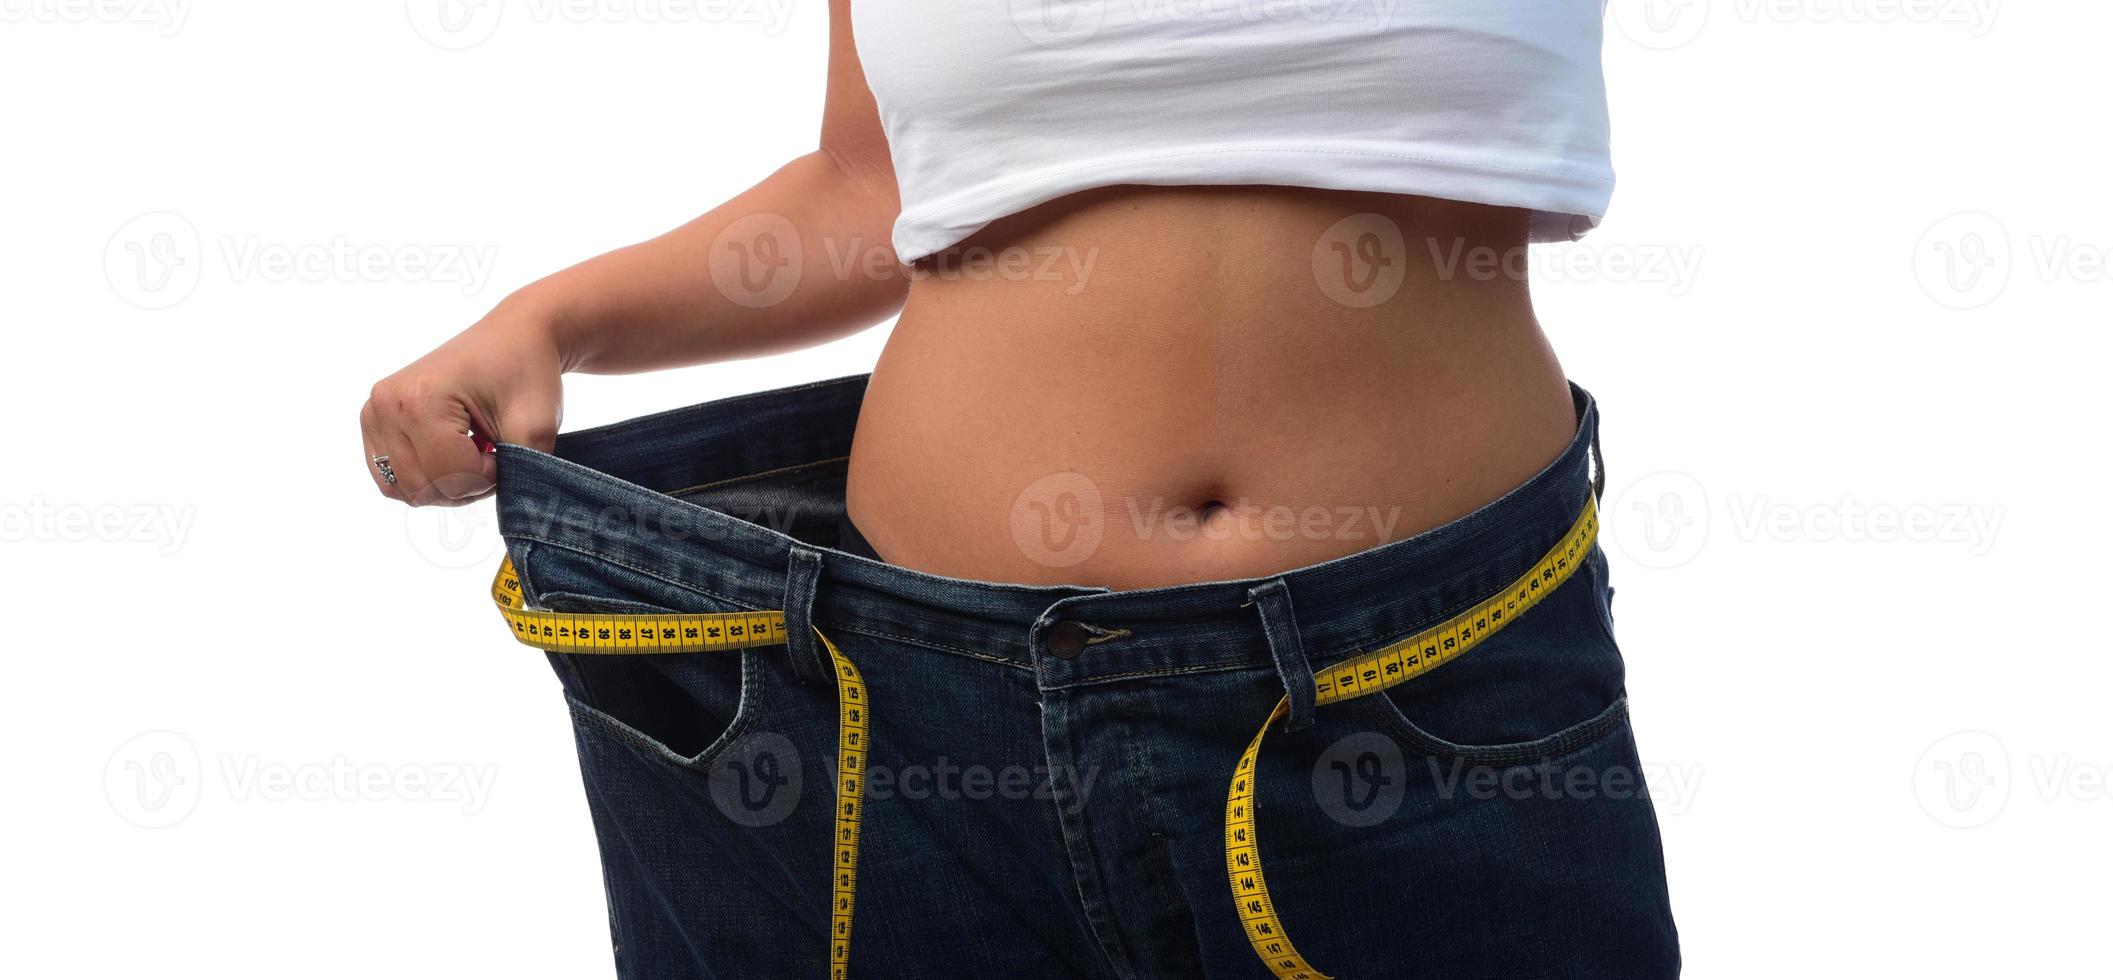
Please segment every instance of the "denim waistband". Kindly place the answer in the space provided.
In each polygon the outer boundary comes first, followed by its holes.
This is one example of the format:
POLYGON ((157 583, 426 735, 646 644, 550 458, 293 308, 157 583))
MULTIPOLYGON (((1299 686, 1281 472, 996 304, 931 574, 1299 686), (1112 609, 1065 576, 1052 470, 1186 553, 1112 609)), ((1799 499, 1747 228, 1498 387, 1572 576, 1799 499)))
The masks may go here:
POLYGON ((498 514, 503 535, 584 552, 746 609, 781 609, 794 547, 823 556, 812 608, 815 625, 1035 669, 1046 686, 1057 687, 1152 675, 1273 666, 1268 643, 1250 589, 1282 580, 1306 657, 1317 668, 1413 634, 1488 597, 1522 574, 1563 536, 1594 492, 1597 410, 1588 392, 1571 385, 1579 423, 1568 448, 1536 476, 1471 514, 1415 536, 1274 576, 1124 591, 1076 585, 1030 586, 939 577, 813 544, 671 495, 758 474, 840 464, 848 456, 867 377, 856 376, 720 400, 559 436, 553 454, 511 444, 499 445, 498 514), (1056 656, 1047 642, 1052 625, 1077 621, 1102 638, 1068 658, 1056 656))

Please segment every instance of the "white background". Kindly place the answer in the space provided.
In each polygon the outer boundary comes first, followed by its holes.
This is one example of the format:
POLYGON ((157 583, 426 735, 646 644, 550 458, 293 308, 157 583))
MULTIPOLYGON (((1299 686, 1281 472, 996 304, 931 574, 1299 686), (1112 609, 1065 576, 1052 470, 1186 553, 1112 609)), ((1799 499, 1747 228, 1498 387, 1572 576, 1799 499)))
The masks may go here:
MULTIPOLYGON (((505 637, 483 594, 498 548, 489 502, 460 512, 405 512, 370 487, 354 415, 369 386, 542 273, 687 220, 811 147, 818 126, 826 10, 817 0, 745 3, 691 15, 650 4, 472 6, 466 33, 437 28, 438 0, 337 3, 0 0, 0 582, 7 684, 0 974, 23 977, 608 976, 596 856, 557 688, 546 666, 505 637), (402 274, 270 261, 324 257, 339 244, 405 263, 402 274), (416 269, 421 256, 485 256, 481 274, 416 269)), ((2105 191, 2108 7, 2093 3, 1614 0, 1606 52, 1621 186, 1606 224, 1583 244, 1537 252, 1541 313, 1571 373, 1602 399, 1611 476, 1607 536, 1639 735, 1655 784, 1689 976, 2106 976, 2113 664, 2101 619, 2110 536, 2101 416, 2113 305, 2113 195, 2105 191)), ((568 383, 568 427, 869 368, 885 335, 878 329, 827 348, 761 362, 568 383)))

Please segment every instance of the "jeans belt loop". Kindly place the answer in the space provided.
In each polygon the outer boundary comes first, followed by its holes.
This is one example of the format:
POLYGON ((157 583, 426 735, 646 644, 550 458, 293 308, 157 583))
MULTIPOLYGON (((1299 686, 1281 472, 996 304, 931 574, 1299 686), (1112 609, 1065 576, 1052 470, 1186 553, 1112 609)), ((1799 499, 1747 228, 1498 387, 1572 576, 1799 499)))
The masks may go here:
POLYGON ((835 673, 818 642, 813 626, 813 604, 822 567, 821 552, 804 545, 794 544, 790 552, 783 607, 788 652, 795 675, 805 686, 833 688, 836 683, 835 673))
POLYGON ((1287 584, 1281 577, 1249 589, 1249 600, 1258 610, 1271 655, 1286 692, 1289 708, 1285 731, 1294 733, 1312 726, 1317 696, 1314 675, 1303 646, 1287 584))

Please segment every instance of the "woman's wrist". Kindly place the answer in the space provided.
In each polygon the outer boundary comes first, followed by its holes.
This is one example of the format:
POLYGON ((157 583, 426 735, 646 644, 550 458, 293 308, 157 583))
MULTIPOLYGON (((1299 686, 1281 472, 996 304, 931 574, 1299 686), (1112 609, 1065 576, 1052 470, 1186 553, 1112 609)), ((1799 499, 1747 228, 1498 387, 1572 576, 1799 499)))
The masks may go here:
POLYGON ((592 354, 579 327, 582 320, 575 311, 577 304, 566 296, 563 288, 546 279, 525 286, 501 300, 478 326, 505 333, 510 343, 533 345, 552 352, 563 374, 578 370, 592 354))

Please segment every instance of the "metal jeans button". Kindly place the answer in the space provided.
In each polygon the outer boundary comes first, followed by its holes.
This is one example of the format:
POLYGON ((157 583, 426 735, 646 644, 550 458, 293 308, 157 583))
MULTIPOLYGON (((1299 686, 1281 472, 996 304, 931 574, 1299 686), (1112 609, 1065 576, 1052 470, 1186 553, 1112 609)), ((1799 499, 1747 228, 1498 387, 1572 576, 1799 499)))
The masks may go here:
POLYGON ((1090 636, 1088 629, 1081 623, 1066 620, 1059 622, 1050 627, 1045 635, 1045 641, 1050 653, 1060 659, 1067 660, 1075 658, 1086 646, 1090 636))

